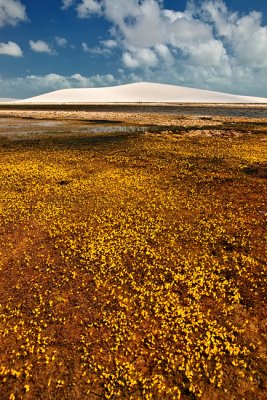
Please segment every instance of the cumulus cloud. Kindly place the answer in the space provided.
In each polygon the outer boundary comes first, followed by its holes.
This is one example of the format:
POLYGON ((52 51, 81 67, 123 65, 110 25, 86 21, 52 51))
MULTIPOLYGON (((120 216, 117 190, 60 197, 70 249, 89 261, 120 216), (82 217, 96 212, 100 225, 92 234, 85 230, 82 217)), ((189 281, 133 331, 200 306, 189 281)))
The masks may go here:
POLYGON ((101 45, 102 45, 107 48, 112 49, 116 48, 118 45, 117 41, 110 39, 108 40, 103 40, 101 41, 101 45))
POLYGON ((101 12, 102 4, 102 2, 95 0, 83 0, 77 7, 77 11, 80 18, 86 18, 92 14, 97 13, 97 14, 101 12))
POLYGON ((129 68, 136 68, 140 66, 139 62, 134 58, 133 57, 130 52, 124 52, 122 56, 122 60, 125 66, 129 68))
POLYGON ((155 46, 155 52, 164 63, 165 65, 170 66, 174 64, 175 60, 173 55, 167 45, 163 44, 159 44, 155 46))
POLYGON ((133 10, 132 14, 126 13, 124 13, 122 20, 116 16, 113 17, 112 22, 116 23, 118 31, 123 35, 125 46, 144 47, 151 47, 161 43, 166 43, 168 40, 168 26, 157 1, 146 1, 139 5, 135 2, 135 7, 133 10))
POLYGON ((87 43, 86 42, 82 42, 81 46, 82 46, 83 51, 86 53, 98 55, 102 55, 104 52, 102 48, 101 50, 101 48, 97 46, 98 47, 89 47, 87 43))
POLYGON ((62 0, 62 9, 65 10, 71 7, 75 2, 75 0, 62 0))
POLYGON ((115 41, 111 40, 107 41, 102 41, 100 42, 101 46, 89 47, 87 43, 85 42, 84 41, 81 45, 84 52, 92 55, 99 56, 107 56, 111 54, 111 49, 112 49, 117 46, 115 41))
POLYGON ((56 44, 60 47, 66 47, 68 43, 67 39, 63 37, 56 36, 55 38, 56 44))
MULTIPOLYGON (((100 0, 78 0, 77 2, 65 0, 62 4, 76 5, 77 15, 82 18, 88 18, 94 15, 103 16, 113 24, 111 31, 113 37, 108 40, 120 44, 124 53, 123 60, 130 60, 130 56, 138 61, 128 63, 131 69, 135 63, 137 69, 141 65, 140 48, 145 54, 149 48, 153 52, 158 46, 168 46, 168 57, 165 58, 168 63, 176 53, 180 53, 188 62, 194 64, 198 62, 202 65, 218 65, 222 62, 229 63, 229 58, 243 66, 262 67, 267 66, 267 27, 262 25, 262 17, 261 13, 253 11, 246 15, 241 15, 236 12, 230 12, 223 0, 189 1, 184 11, 176 11, 163 8, 163 1, 151 0, 100 0)), ((150 66, 157 66, 154 56, 150 66)), ((147 58, 144 56, 144 66, 147 66, 147 58)))
POLYGON ((6 42, 8 43, 0 43, 0 55, 6 55, 16 57, 20 57, 24 54, 23 53, 19 45, 14 42, 10 41, 6 42))
POLYGON ((30 40, 29 43, 31 49, 35 52, 42 53, 55 54, 55 52, 50 46, 50 45, 45 42, 41 40, 37 40, 37 41, 30 40))
MULTIPOLYGON (((110 35, 106 42, 111 44, 110 49, 116 44, 117 52, 121 52, 122 65, 131 71, 127 77, 132 76, 165 82, 169 79, 171 83, 195 85, 199 87, 253 94, 261 93, 266 82, 267 64, 267 27, 263 23, 262 14, 253 10, 247 14, 230 11, 223 0, 188 0, 185 9, 178 11, 164 7, 164 2, 159 0, 77 0, 71 4, 76 10, 78 18, 89 18, 96 16, 106 19, 111 24, 110 35)), ((97 49, 100 53, 102 48, 106 47, 102 41, 97 49)))
POLYGON ((29 75, 25 77, 13 78, 0 77, 0 97, 13 98, 24 98, 31 97, 38 94, 66 88, 96 87, 111 85, 116 83, 114 76, 110 74, 102 75, 97 74, 87 77, 77 73, 69 76, 65 76, 55 73, 51 73, 43 76, 37 75, 29 75))
POLYGON ((260 68, 267 66, 267 26, 262 26, 262 15, 260 12, 252 11, 246 15, 240 15, 236 12, 230 12, 222 0, 210 1, 212 0, 205 0, 200 8, 193 8, 193 12, 195 16, 203 19, 213 26, 214 29, 217 36, 223 40, 228 47, 230 53, 235 60, 237 64, 244 66, 260 68))
POLYGON ((81 75, 81 74, 76 73, 70 77, 71 82, 76 86, 74 87, 96 87, 109 85, 115 83, 115 79, 113 75, 111 74, 101 75, 97 74, 90 77, 86 77, 81 75))
POLYGON ((86 42, 83 42, 81 46, 82 46, 83 51, 89 53, 90 52, 90 48, 86 42))
POLYGON ((198 47, 194 47, 190 48, 188 52, 190 64, 194 65, 209 66, 219 67, 223 64, 227 63, 228 59, 227 54, 222 42, 214 39, 211 39, 204 43, 200 43, 198 47))
POLYGON ((83 0, 78 3, 76 9, 79 17, 86 18, 95 15, 103 16, 112 23, 112 36, 109 40, 114 41, 121 46, 123 51, 122 56, 123 63, 130 68, 156 68, 159 63, 159 57, 168 65, 173 62, 176 50, 179 50, 183 56, 187 58, 189 62, 196 63, 198 59, 201 61, 199 46, 202 45, 202 51, 206 54, 201 58, 210 65, 213 63, 218 64, 220 58, 226 57, 226 53, 223 52, 223 43, 214 38, 210 24, 198 18, 192 18, 192 13, 187 10, 183 12, 175 12, 171 10, 164 9, 161 2, 154 0, 129 0, 126 2, 123 0, 83 0), (212 44, 212 50, 208 51, 207 41, 212 44), (216 55, 212 56, 212 51, 216 51, 216 55))
POLYGON ((144 48, 142 49, 135 49, 134 52, 134 58, 133 55, 129 52, 127 52, 123 53, 122 58, 124 65, 130 68, 147 67, 156 67, 158 64, 159 60, 157 56, 153 50, 144 48))
POLYGON ((6 25, 11 25, 16 26, 19 22, 28 20, 27 19, 26 9, 25 6, 18 0, 0 0, 0 27, 2 27, 6 25))

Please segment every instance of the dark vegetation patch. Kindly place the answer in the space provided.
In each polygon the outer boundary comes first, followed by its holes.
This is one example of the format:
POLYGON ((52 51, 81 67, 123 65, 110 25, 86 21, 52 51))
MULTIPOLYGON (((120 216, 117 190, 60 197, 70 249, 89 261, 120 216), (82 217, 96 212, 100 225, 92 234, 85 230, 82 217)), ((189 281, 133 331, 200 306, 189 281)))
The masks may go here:
POLYGON ((245 174, 253 177, 262 178, 267 178, 267 163, 253 163, 248 165, 242 166, 241 171, 245 174))
POLYGON ((122 121, 115 120, 103 119, 104 120, 98 119, 81 119, 83 120, 78 120, 83 123, 98 124, 121 124, 124 122, 122 121))
POLYGON ((72 182, 69 180, 60 180, 59 182, 58 180, 58 185, 63 186, 70 184, 72 182))
MULTIPOLYGON (((235 123, 223 123, 220 125, 204 125, 200 126, 196 125, 187 126, 181 125, 161 125, 149 127, 149 132, 154 133, 158 133, 162 131, 166 132, 170 132, 178 134, 185 133, 189 133, 193 131, 210 131, 211 133, 214 131, 219 131, 229 133, 242 133, 240 134, 254 133, 259 134, 259 127, 265 128, 267 125, 264 123, 260 122, 256 124, 252 123, 240 122, 235 123)), ((264 134, 264 130, 262 133, 264 134)))

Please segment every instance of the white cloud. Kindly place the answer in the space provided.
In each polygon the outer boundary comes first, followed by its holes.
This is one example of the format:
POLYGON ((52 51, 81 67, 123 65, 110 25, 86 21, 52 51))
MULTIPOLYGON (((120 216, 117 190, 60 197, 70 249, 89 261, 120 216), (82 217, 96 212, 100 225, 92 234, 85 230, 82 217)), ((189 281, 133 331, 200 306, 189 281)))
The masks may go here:
MULTIPOLYGON (((89 47, 87 43, 85 42, 84 41, 81 45, 84 52, 86 53, 98 55, 101 55, 106 51, 108 50, 104 49, 103 49, 97 46, 98 47, 89 47)), ((109 54, 109 51, 108 52, 109 54)))
POLYGON ((122 22, 114 20, 119 23, 119 29, 124 37, 124 41, 126 46, 144 47, 145 48, 168 42, 168 25, 166 22, 158 3, 154 1, 145 0, 142 4, 137 6, 136 4, 132 14, 126 15, 122 22))
POLYGON ((75 2, 75 0, 62 0, 62 9, 65 10, 71 7, 75 2))
POLYGON ((97 0, 83 0, 77 7, 78 16, 81 18, 86 18, 92 14, 99 14, 101 11, 102 6, 102 2, 97 0))
POLYGON ((177 12, 172 10, 166 9, 168 10, 163 10, 163 14, 172 22, 175 22, 177 19, 184 18, 185 14, 184 12, 179 12, 179 11, 177 12))
POLYGON ((194 46, 189 49, 189 62, 193 65, 209 66, 213 66, 218 67, 228 62, 228 58, 224 47, 222 42, 217 40, 211 39, 204 43, 199 44, 199 46, 194 46))
POLYGON ((144 67, 142 68, 156 67, 158 64, 159 60, 157 56, 153 50, 143 48, 145 49, 133 49, 132 52, 124 52, 122 58, 124 65, 130 68, 135 68, 144 67))
POLYGON ((0 55, 6 55, 16 57, 20 57, 24 54, 23 53, 19 45, 14 42, 10 41, 6 42, 8 43, 0 43, 0 55))
POLYGON ((118 45, 117 41, 110 39, 108 40, 104 40, 100 42, 104 47, 111 49, 116 48, 118 45))
MULTIPOLYGON (((81 46, 82 46, 83 51, 92 55, 102 55, 106 56, 110 54, 111 52, 112 45, 110 44, 109 44, 110 46, 108 47, 105 42, 106 41, 101 41, 101 43, 103 47, 95 46, 97 47, 89 47, 87 43, 85 42, 83 42, 81 46)), ((109 42, 114 42, 112 41, 111 41, 109 42)))
POLYGON ((248 15, 243 17, 238 20, 232 35, 232 45, 233 53, 236 58, 239 64, 254 67, 267 67, 267 26, 261 26, 261 14, 253 12, 248 15))
MULTIPOLYGON (((94 14, 103 16, 112 23, 112 36, 109 40, 114 41, 121 46, 123 53, 123 59, 130 68, 139 67, 141 59, 131 60, 130 56, 135 57, 133 49, 143 49, 146 53, 147 49, 153 51, 160 46, 168 46, 169 53, 165 60, 168 65, 175 54, 185 58, 187 63, 218 66, 222 61, 229 65, 229 60, 242 66, 263 67, 267 66, 267 27, 261 25, 261 13, 253 12, 241 16, 236 12, 230 12, 223 0, 206 0, 199 2, 189 1, 184 11, 176 11, 164 8, 162 1, 152 0, 93 0, 77 0, 77 2, 68 2, 69 5, 76 5, 78 16, 83 18, 90 17, 94 14)), ((147 63, 146 57, 144 57, 144 68, 150 63, 152 68, 157 66, 156 62, 147 63)))
POLYGON ((115 78, 112 74, 100 75, 99 74, 88 77, 83 76, 80 74, 76 73, 69 78, 71 82, 71 84, 75 87, 96 87, 109 85, 114 83, 115 82, 115 78))
POLYGON ((19 22, 28 20, 27 19, 26 9, 25 6, 18 0, 0 0, 0 27, 2 27, 6 25, 11 25, 16 26, 19 22))
POLYGON ((56 36, 55 38, 56 44, 60 47, 66 47, 68 43, 67 39, 63 37, 56 36))
POLYGON ((267 67, 267 26, 262 26, 262 14, 255 11, 250 12, 249 14, 240 16, 237 12, 230 12, 225 4, 222 0, 206 0, 199 9, 194 10, 196 16, 204 19, 214 27, 217 36, 224 40, 229 49, 230 54, 234 57, 235 62, 239 65, 255 68, 267 67))
POLYGON ((229 12, 227 7, 223 0, 204 0, 201 5, 201 6, 191 3, 190 7, 192 14, 196 17, 206 21, 209 23, 213 23, 217 32, 219 36, 230 37, 232 34, 232 29, 235 23, 238 18, 238 13, 233 13, 229 12))
POLYGON ((102 75, 97 74, 87 77, 77 73, 70 76, 65 76, 55 73, 51 73, 43 76, 37 75, 31 75, 24 77, 14 78, 16 77, 8 78, 0 77, 0 98, 15 98, 26 98, 43 93, 66 88, 78 87, 95 87, 111 85, 116 83, 114 76, 110 74, 102 75))
POLYGON ((209 40, 213 38, 211 27, 207 24, 199 20, 193 19, 188 19, 185 17, 177 19, 168 25, 168 42, 175 47, 183 50, 184 48, 188 49, 199 46, 200 43, 204 43, 209 40))
MULTIPOLYGON (((137 68, 146 67, 154 68, 158 66, 158 54, 168 66, 173 62, 173 48, 178 49, 190 60, 195 63, 197 50, 200 45, 213 40, 213 47, 215 47, 212 30, 209 24, 198 19, 193 19, 189 11, 175 12, 171 10, 166 10, 161 7, 161 2, 154 0, 144 0, 140 2, 137 0, 129 0, 126 2, 123 0, 83 0, 77 5, 78 16, 89 17, 93 14, 101 14, 114 25, 111 31, 113 37, 109 39, 115 41, 121 46, 123 53, 122 59, 125 65, 131 68, 137 68)), ((217 45, 217 50, 221 45, 221 41, 217 45)), ((216 64, 219 59, 215 57, 216 64)), ((212 62, 212 56, 209 62, 212 62)))
POLYGON ((37 41, 30 40, 29 43, 31 49, 35 52, 42 53, 55 54, 55 51, 45 42, 41 40, 37 40, 37 41))
POLYGON ((125 66, 129 68, 138 68, 140 65, 138 61, 133 57, 131 53, 127 52, 124 52, 122 56, 122 60, 125 66))
POLYGON ((163 44, 159 44, 155 46, 155 51, 160 58, 164 61, 164 64, 169 65, 173 65, 175 61, 173 56, 170 50, 167 45, 163 44))
POLYGON ((69 79, 61 75, 53 73, 51 73, 44 76, 29 75, 24 78, 24 84, 26 81, 29 85, 38 90, 43 90, 50 91, 52 87, 53 88, 52 90, 71 87, 70 82, 69 84, 69 79))
POLYGON ((82 48, 84 52, 88 52, 89 54, 90 50, 90 49, 86 42, 83 42, 82 44, 82 48))

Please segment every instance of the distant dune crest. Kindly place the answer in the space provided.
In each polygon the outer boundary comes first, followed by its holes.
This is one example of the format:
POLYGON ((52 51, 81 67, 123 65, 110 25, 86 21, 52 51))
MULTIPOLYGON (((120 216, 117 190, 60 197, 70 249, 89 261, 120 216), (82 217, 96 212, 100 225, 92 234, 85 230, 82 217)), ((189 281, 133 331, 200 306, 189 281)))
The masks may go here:
POLYGON ((242 96, 229 94, 206 90, 178 86, 165 84, 142 82, 110 87, 63 89, 27 99, 19 101, 19 103, 68 103, 267 103, 267 99, 265 98, 242 96))

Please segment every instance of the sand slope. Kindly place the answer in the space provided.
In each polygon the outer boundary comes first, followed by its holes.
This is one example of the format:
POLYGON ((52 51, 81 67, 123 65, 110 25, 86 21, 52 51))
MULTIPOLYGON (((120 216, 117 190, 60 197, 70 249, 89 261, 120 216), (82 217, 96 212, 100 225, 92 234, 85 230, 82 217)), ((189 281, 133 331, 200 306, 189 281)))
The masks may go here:
POLYGON ((267 103, 267 98, 241 96, 205 90, 183 87, 172 85, 141 82, 112 87, 92 88, 66 89, 55 91, 45 94, 20 101, 20 103, 137 103, 139 102, 150 103, 158 102, 193 103, 267 103))

